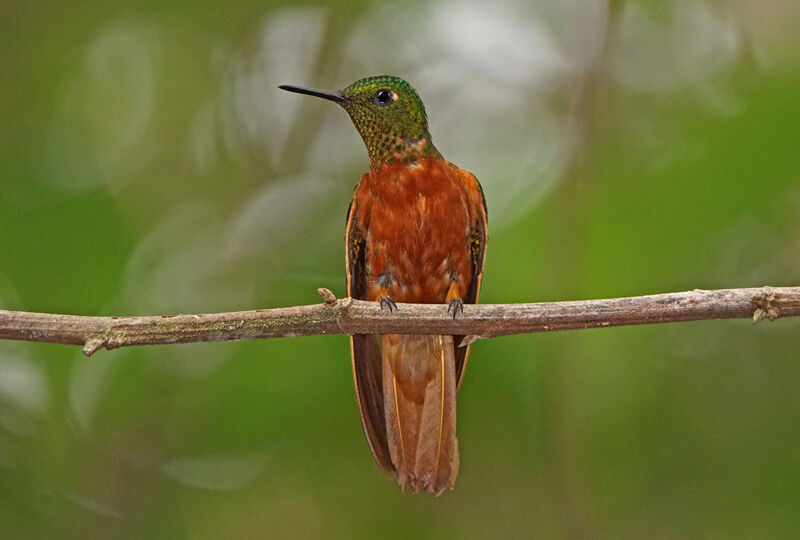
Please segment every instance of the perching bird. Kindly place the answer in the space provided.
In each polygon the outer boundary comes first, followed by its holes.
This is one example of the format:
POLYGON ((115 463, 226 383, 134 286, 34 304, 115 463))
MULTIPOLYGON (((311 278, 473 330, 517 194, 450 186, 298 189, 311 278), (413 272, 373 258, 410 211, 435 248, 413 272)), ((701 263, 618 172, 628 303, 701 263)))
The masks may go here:
MULTIPOLYGON (((396 302, 447 304, 447 315, 463 311, 463 303, 477 303, 481 282, 487 238, 487 213, 482 189, 475 176, 445 160, 434 146, 429 133, 425 108, 416 91, 405 81, 392 75, 363 78, 337 93, 286 85, 279 88, 334 101, 346 110, 367 147, 371 166, 358 185, 348 212, 346 234, 346 268, 349 297, 380 302, 381 308, 396 309, 396 302)), ((351 336, 351 347, 355 386, 363 427, 374 456, 381 469, 415 492, 422 489, 437 495, 453 485, 460 464, 456 433, 456 394, 462 380, 469 346, 459 347, 463 336, 389 334, 351 336)))

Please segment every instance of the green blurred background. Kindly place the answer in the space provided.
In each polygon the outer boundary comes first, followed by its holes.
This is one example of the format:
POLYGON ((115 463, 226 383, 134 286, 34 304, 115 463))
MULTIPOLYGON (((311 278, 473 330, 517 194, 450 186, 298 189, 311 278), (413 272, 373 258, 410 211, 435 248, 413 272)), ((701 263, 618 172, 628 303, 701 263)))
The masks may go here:
MULTIPOLYGON (((351 191, 367 166, 366 151, 345 114, 332 104, 277 91, 281 82, 336 89, 366 75, 400 74, 416 86, 427 106, 434 140, 444 155, 482 180, 489 208, 490 238, 482 301, 491 303, 599 298, 707 288, 800 284, 800 7, 794 0, 559 2, 449 0, 442 2, 124 2, 10 2, 0 6, 0 308, 93 315, 136 315, 222 311, 316 303, 321 285, 344 296, 343 229, 351 191)), ((510 337, 476 343, 459 398, 459 437, 463 465, 454 490, 437 499, 402 492, 375 467, 363 436, 352 387, 347 337, 339 336, 126 349, 83 357, 77 347, 0 341, 0 538, 526 537, 559 538, 788 538, 800 536, 800 319, 755 325, 746 320, 583 331, 510 337)))

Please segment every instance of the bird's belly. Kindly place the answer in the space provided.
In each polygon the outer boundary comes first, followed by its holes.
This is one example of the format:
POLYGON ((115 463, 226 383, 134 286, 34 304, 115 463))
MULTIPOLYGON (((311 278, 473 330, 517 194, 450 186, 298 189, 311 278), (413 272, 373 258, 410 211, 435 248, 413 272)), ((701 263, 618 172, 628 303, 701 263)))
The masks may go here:
POLYGON ((449 196, 441 194, 430 195, 420 194, 410 200, 373 205, 369 231, 367 237, 367 257, 368 297, 373 300, 380 296, 389 296, 397 302, 434 303, 444 303, 452 281, 462 281, 467 288, 470 279, 468 227, 469 221, 464 205, 458 193, 454 193, 449 196))

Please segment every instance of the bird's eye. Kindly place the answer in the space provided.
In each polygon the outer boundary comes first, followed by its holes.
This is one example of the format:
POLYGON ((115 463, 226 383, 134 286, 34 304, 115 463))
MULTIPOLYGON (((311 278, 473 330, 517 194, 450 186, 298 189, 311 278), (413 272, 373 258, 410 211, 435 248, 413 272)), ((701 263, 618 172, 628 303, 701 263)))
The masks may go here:
POLYGON ((384 88, 377 91, 374 97, 376 103, 380 105, 387 105, 395 101, 397 97, 393 91, 384 88))

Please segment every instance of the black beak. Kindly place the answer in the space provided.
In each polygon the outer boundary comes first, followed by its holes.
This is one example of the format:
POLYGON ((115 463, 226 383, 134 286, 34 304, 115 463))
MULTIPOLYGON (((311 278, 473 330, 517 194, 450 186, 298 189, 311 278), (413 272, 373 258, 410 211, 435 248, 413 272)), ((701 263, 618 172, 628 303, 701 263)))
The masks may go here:
POLYGON ((301 94, 323 98, 340 104, 344 104, 350 100, 345 97, 339 92, 333 92, 313 89, 290 85, 279 85, 278 88, 288 91, 301 94))

